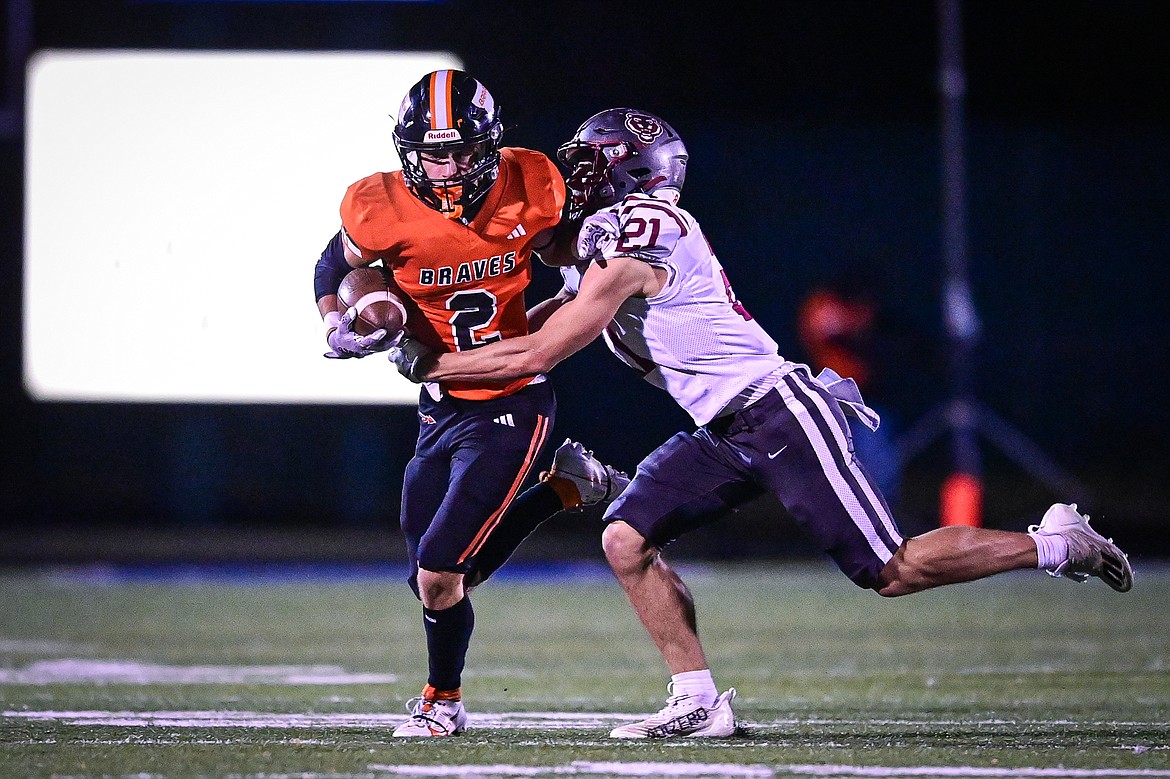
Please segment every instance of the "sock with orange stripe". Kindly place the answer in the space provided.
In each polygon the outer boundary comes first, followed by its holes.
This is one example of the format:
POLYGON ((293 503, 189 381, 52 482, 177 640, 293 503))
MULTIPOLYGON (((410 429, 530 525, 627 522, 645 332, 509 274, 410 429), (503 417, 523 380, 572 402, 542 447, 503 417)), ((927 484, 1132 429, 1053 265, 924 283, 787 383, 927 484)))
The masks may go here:
POLYGON ((422 691, 421 697, 428 700, 461 701, 461 689, 447 690, 438 690, 428 683, 422 691))

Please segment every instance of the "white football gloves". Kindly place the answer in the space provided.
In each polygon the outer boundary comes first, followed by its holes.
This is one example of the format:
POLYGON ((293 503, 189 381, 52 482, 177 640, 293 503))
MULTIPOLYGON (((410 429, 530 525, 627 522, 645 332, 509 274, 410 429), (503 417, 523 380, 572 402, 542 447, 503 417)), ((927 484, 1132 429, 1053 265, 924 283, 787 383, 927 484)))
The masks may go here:
POLYGON ((617 241, 621 234, 621 230, 617 215, 609 211, 603 211, 588 216, 581 225, 576 242, 573 248, 576 256, 580 261, 590 261, 602 258, 604 252, 611 248, 617 241))
POLYGON ((361 336, 352 329, 352 324, 357 317, 357 307, 350 307, 343 315, 333 312, 327 313, 324 320, 327 327, 327 340, 330 350, 324 356, 332 359, 361 358, 391 348, 397 339, 387 339, 388 334, 385 329, 378 329, 369 335, 361 336))
POLYGON ((422 375, 425 369, 425 364, 433 353, 431 349, 419 341, 407 336, 400 340, 386 351, 388 358, 402 375, 414 383, 421 383, 427 380, 422 375))

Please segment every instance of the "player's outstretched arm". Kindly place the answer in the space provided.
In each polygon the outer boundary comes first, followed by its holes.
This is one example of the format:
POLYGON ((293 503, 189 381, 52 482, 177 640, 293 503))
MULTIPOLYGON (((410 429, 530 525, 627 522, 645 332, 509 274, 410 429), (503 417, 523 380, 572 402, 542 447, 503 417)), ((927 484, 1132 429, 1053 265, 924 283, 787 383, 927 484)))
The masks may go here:
POLYGON ((527 312, 528 328, 530 333, 540 329, 554 312, 576 296, 563 286, 557 294, 534 305, 527 312))
POLYGON ((536 235, 532 243, 534 254, 545 266, 556 267, 577 264, 581 260, 574 250, 582 224, 582 216, 566 204, 561 221, 553 227, 547 228, 536 235))
POLYGON ((660 282, 653 268, 640 260, 620 256, 603 264, 593 264, 584 275, 577 296, 561 305, 536 332, 523 337, 508 339, 469 351, 437 355, 422 371, 422 378, 427 381, 506 380, 547 372, 564 359, 585 347, 601 333, 625 300, 630 297, 655 294, 660 282))

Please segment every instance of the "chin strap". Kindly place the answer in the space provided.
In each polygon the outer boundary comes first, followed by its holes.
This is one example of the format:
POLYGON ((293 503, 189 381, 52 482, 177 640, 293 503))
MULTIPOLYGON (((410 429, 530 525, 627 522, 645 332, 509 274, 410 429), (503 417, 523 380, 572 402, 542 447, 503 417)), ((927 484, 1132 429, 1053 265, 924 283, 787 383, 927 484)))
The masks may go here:
POLYGON ((463 216, 464 210, 463 206, 458 202, 463 194, 463 187, 460 186, 434 188, 432 191, 439 200, 440 204, 439 212, 449 219, 459 219, 463 216))

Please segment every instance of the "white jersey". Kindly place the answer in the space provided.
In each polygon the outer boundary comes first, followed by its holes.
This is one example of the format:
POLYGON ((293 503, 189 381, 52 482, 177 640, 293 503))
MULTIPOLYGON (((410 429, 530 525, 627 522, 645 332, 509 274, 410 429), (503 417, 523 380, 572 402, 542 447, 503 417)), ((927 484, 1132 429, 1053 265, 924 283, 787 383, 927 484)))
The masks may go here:
MULTIPOLYGON (((694 217, 670 201, 646 195, 632 195, 599 213, 613 213, 621 234, 615 240, 607 242, 599 255, 604 259, 619 255, 637 258, 667 271, 669 277, 661 291, 652 298, 627 298, 603 333, 604 341, 618 358, 641 373, 648 382, 665 390, 701 426, 719 415, 743 390, 786 364, 776 343, 737 301, 726 275, 694 217)), ((582 272, 570 266, 561 269, 567 291, 577 294, 582 272)))

